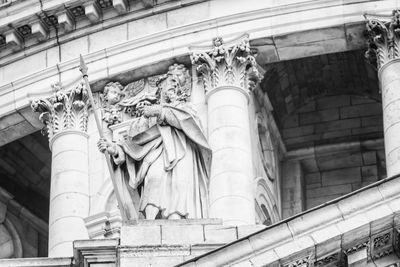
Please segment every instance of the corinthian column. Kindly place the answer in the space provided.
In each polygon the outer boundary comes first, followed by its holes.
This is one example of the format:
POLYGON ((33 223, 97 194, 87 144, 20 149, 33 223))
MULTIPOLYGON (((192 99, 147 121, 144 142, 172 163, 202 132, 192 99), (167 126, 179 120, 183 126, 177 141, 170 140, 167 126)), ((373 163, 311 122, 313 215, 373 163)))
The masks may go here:
POLYGON ((58 83, 52 86, 55 91, 54 95, 48 99, 40 99, 32 102, 32 107, 34 111, 40 113, 40 118, 45 125, 44 129, 48 135, 52 155, 49 226, 49 257, 73 256, 73 241, 80 239, 88 239, 87 231, 82 218, 88 217, 89 207, 88 140, 87 130, 88 108, 88 100, 86 91, 81 84, 69 92, 64 92, 58 83))
POLYGON ((369 35, 369 49, 366 53, 367 58, 369 58, 372 63, 377 66, 382 96, 382 100, 384 128, 384 135, 387 175, 390 176, 400 173, 400 10, 394 10, 391 16, 379 16, 367 15, 367 28, 369 35))
POLYGON ((221 38, 213 39, 213 46, 192 54, 192 63, 196 65, 205 87, 208 107, 208 133, 209 143, 213 151, 212 165, 209 189, 210 207, 210 218, 223 218, 224 224, 231 225, 255 224, 254 186, 253 182, 254 178, 253 172, 249 120, 249 86, 254 85, 255 69, 255 59, 251 54, 248 40, 246 36, 229 44, 225 44, 221 38))

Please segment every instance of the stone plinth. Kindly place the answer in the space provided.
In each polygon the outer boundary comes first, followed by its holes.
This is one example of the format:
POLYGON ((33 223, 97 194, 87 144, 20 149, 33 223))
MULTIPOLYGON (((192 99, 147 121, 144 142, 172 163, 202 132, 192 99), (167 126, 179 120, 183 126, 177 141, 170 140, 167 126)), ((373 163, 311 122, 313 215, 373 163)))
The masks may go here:
POLYGON ((216 219, 195 219, 191 220, 143 220, 136 222, 124 224, 121 228, 121 233, 119 251, 120 267, 135 266, 173 266, 222 246, 239 238, 242 231, 240 228, 244 227, 249 234, 263 228, 263 226, 223 226, 222 220, 216 219), (248 227, 253 229, 249 231, 248 227))

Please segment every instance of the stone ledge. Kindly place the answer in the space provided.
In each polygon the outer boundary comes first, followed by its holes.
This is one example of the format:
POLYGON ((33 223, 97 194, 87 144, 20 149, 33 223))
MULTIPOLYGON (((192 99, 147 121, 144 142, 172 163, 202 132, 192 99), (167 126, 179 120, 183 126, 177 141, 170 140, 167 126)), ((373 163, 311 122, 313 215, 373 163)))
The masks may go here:
POLYGON ((207 266, 207 263, 212 262, 216 265, 245 266, 275 254, 275 256, 267 266, 275 266, 278 262, 284 266, 291 266, 300 263, 306 263, 310 264, 328 261, 336 264, 343 255, 350 255, 368 246, 368 263, 390 254, 399 248, 393 246, 400 238, 400 230, 398 225, 400 208, 400 198, 398 193, 400 189, 400 177, 395 176, 385 179, 359 190, 298 215, 266 228, 265 230, 237 240, 221 248, 178 265, 179 266, 207 266), (390 184, 389 198, 383 198, 379 188, 387 188, 390 184), (249 251, 245 254, 241 254, 241 251, 249 251))
POLYGON ((73 266, 73 258, 24 258, 22 259, 4 259, 0 260, 0 267, 29 267, 33 266, 42 267, 49 267, 53 266, 58 267, 69 267, 73 266))
POLYGON ((162 225, 162 226, 167 225, 222 225, 222 220, 220 219, 213 218, 209 219, 189 219, 169 220, 164 219, 156 220, 147 220, 129 221, 125 223, 124 224, 124 225, 129 226, 133 226, 133 225, 137 226, 162 225))

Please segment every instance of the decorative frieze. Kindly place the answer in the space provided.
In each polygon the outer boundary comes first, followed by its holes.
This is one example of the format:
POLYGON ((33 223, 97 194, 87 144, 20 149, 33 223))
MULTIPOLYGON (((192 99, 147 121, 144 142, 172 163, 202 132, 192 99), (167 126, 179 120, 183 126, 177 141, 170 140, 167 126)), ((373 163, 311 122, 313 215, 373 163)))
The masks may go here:
POLYGON ((204 51, 197 52, 193 52, 191 56, 192 64, 197 66, 197 70, 201 75, 206 91, 208 92, 215 88, 223 86, 234 86, 248 90, 253 89, 259 80, 259 74, 256 66, 256 62, 253 54, 250 48, 248 36, 244 36, 238 40, 236 40, 231 43, 225 43, 223 39, 220 36, 212 40, 212 48, 204 51))
POLYGON ((314 266, 321 267, 331 265, 333 263, 338 263, 340 260, 339 253, 335 253, 327 256, 321 259, 316 261, 314 264, 314 266))
POLYGON ((390 60, 400 58, 400 10, 394 10, 391 16, 384 16, 366 15, 367 23, 368 42, 369 48, 366 53, 366 57, 370 60, 370 62, 380 68, 390 60))
POLYGON ((311 265, 313 261, 313 256, 311 255, 309 255, 303 258, 299 259, 298 259, 282 266, 286 267, 307 267, 311 266, 311 265))
POLYGON ((370 242, 368 239, 368 241, 361 243, 357 244, 352 247, 345 249, 345 251, 344 251, 346 255, 349 255, 357 252, 365 248, 369 249, 370 242))
POLYGON ((50 139, 56 134, 66 130, 76 130, 86 132, 87 130, 88 113, 89 103, 88 97, 86 89, 82 83, 80 83, 72 90, 67 92, 63 90, 60 83, 56 83, 51 86, 54 91, 53 96, 47 99, 37 99, 32 101, 31 106, 34 112, 39 112, 40 116, 39 119, 46 125, 43 129, 50 139))

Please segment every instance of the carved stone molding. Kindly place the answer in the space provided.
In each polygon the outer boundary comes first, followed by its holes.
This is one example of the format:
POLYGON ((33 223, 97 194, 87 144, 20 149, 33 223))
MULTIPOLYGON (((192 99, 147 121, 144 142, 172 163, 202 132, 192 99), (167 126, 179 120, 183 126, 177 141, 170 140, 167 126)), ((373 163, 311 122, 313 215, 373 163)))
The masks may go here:
POLYGON ((314 264, 314 266, 320 267, 332 265, 334 263, 336 263, 336 265, 339 265, 340 260, 340 256, 339 253, 334 253, 316 261, 314 264))
POLYGON ((309 255, 303 258, 299 259, 298 259, 287 264, 282 265, 285 267, 307 267, 311 266, 311 265, 313 261, 313 256, 311 255, 309 255))
POLYGON ((196 69, 200 75, 205 87, 206 92, 209 92, 215 88, 226 86, 233 86, 245 89, 246 90, 252 90, 259 80, 259 74, 256 67, 256 62, 249 44, 248 36, 243 36, 242 38, 232 41, 231 43, 225 44, 224 40, 220 37, 213 39, 211 48, 203 51, 193 52, 191 56, 192 64, 196 65, 196 69))
POLYGON ((89 101, 86 89, 83 83, 79 83, 73 90, 67 92, 63 90, 59 82, 52 85, 54 93, 50 98, 42 99, 36 99, 32 101, 31 106, 34 112, 40 113, 39 119, 46 125, 42 130, 43 134, 47 133, 50 140, 55 135, 66 130, 75 130, 83 132, 87 131, 89 101))
POLYGON ((400 10, 394 10, 391 16, 382 16, 366 15, 367 23, 367 33, 369 49, 366 53, 366 57, 369 59, 372 64, 376 65, 378 69, 391 60, 400 58, 400 10))

